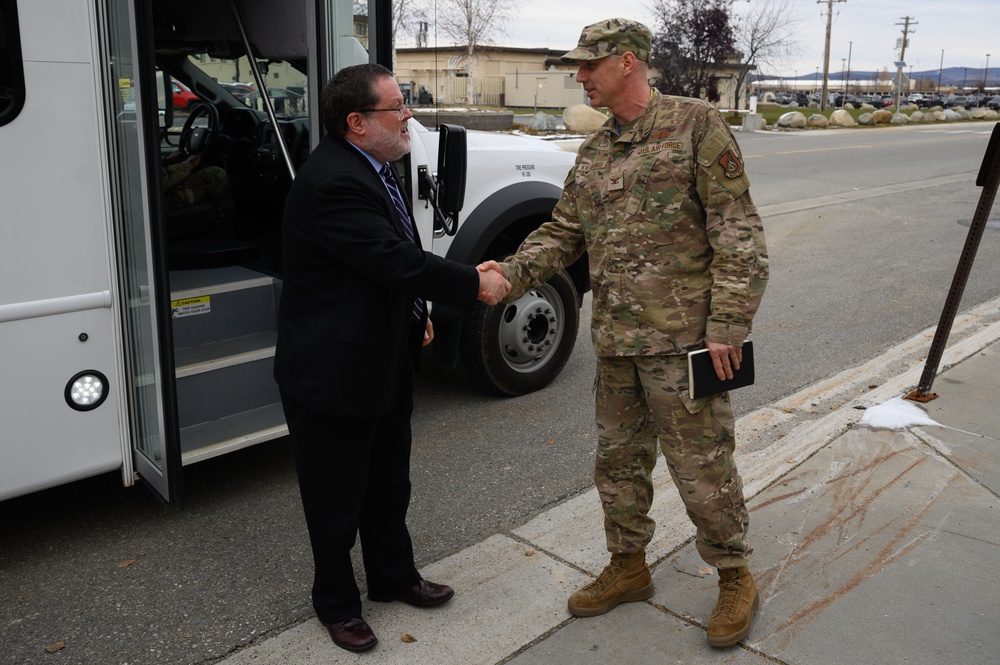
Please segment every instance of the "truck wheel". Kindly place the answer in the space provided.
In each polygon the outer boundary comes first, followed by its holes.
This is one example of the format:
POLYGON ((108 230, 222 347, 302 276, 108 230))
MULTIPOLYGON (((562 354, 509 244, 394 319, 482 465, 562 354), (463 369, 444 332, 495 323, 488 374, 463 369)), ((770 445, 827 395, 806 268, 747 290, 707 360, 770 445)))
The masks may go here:
POLYGON ((466 317, 462 338, 462 359, 469 371, 489 387, 500 393, 513 396, 527 394, 548 385, 561 371, 574 348, 579 322, 579 308, 576 290, 570 276, 561 270, 545 284, 530 290, 513 303, 489 307, 479 302, 466 317))

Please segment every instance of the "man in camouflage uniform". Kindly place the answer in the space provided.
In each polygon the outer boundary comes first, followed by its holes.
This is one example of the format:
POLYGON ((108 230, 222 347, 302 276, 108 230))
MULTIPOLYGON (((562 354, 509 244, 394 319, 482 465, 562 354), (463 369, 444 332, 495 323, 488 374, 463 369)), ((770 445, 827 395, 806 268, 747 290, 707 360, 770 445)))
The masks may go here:
POLYGON ((215 204, 223 223, 231 221, 234 211, 234 206, 229 179, 225 171, 219 166, 210 166, 200 170, 196 170, 200 163, 201 155, 193 155, 184 159, 186 155, 178 151, 165 158, 165 165, 161 170, 164 191, 165 207, 168 212, 207 200, 215 204))
MULTIPOLYGON (((720 570, 720 596, 707 630, 712 646, 733 646, 747 634, 759 597, 746 563, 752 549, 746 538, 748 514, 734 460, 734 419, 727 393, 692 401, 688 395, 686 352, 707 346, 720 377, 731 378, 769 274, 762 224, 750 197, 741 153, 725 121, 717 110, 701 100, 664 96, 648 86, 647 69, 651 38, 648 28, 627 19, 609 19, 584 28, 577 48, 563 56, 564 61, 579 62, 578 76, 593 106, 608 106, 614 116, 582 145, 551 221, 541 226, 501 268, 512 284, 508 302, 588 253, 593 296, 593 340, 597 356, 596 407, 598 442, 595 478, 604 510, 607 545, 613 559, 598 578, 569 598, 569 611, 580 617, 605 613, 621 602, 648 599, 654 592, 644 553, 656 526, 649 516, 657 439, 697 533, 696 545, 703 559, 720 570)), ((479 269, 501 269, 491 261, 479 269)))

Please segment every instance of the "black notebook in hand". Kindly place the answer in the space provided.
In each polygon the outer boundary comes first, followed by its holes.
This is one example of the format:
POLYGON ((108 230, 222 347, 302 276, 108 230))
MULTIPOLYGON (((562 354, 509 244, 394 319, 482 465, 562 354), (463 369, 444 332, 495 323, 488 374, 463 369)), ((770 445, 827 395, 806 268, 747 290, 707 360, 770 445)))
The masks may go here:
POLYGON ((742 358, 739 369, 733 371, 733 379, 720 380, 715 371, 712 360, 707 348, 688 352, 689 394, 692 400, 732 390, 754 384, 755 375, 754 368, 753 345, 751 341, 745 341, 742 346, 742 358))

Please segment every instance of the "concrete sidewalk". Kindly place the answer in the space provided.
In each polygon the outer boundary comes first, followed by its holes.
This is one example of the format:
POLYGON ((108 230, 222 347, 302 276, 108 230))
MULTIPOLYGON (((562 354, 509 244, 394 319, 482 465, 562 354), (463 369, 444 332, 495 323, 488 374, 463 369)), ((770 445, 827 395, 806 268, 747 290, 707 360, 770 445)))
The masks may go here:
POLYGON ((566 611, 567 596, 600 572, 607 561, 599 502, 594 489, 558 505, 511 532, 499 534, 423 569, 426 578, 455 586, 456 599, 442 607, 422 611, 400 604, 365 603, 364 614, 381 641, 372 652, 356 655, 336 648, 315 618, 233 654, 222 661, 229 665, 271 663, 492 664, 723 663, 994 663, 1000 653, 996 606, 1000 591, 1000 403, 1000 300, 996 299, 957 318, 933 391, 940 397, 922 407, 940 426, 910 427, 900 431, 874 430, 857 424, 866 409, 906 393, 918 381, 934 330, 925 331, 875 359, 738 420, 738 459, 751 509, 752 565, 762 600, 750 636, 739 646, 719 651, 706 645, 705 627, 717 596, 716 574, 699 559, 692 543, 693 531, 662 462, 657 467, 653 514, 659 527, 648 551, 657 591, 649 601, 623 605, 598 618, 575 619, 566 611))

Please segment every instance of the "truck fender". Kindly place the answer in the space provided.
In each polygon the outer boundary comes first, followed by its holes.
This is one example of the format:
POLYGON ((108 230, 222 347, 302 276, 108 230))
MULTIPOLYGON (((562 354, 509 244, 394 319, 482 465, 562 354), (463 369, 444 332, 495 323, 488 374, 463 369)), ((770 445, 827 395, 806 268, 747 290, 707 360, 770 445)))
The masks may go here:
MULTIPOLYGON (((496 250, 512 252, 531 229, 520 229, 517 237, 500 247, 496 241, 519 221, 532 218, 548 218, 559 199, 562 189, 554 184, 536 181, 511 185, 492 193, 473 210, 462 224, 446 255, 448 259, 467 264, 476 265, 496 250)), ((454 369, 459 363, 464 312, 460 309, 435 303, 433 313, 435 336, 433 350, 435 363, 454 369)), ((586 256, 568 269, 581 297, 590 288, 586 256)))

